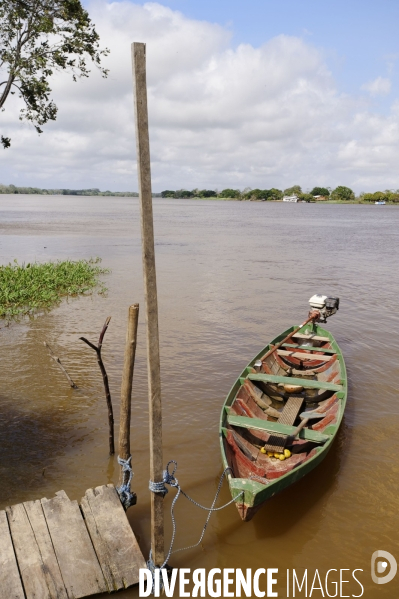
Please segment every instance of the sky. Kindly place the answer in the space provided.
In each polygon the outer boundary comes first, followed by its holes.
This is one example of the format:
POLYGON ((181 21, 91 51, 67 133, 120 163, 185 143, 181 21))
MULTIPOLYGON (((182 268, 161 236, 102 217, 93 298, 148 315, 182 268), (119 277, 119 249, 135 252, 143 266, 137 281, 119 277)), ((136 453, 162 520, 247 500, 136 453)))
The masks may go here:
POLYGON ((101 44, 111 50, 103 65, 111 70, 108 78, 103 80, 94 67, 90 77, 74 83, 66 73, 57 73, 52 80, 52 96, 59 109, 57 121, 44 126, 40 137, 29 124, 18 121, 19 99, 10 96, 0 117, 0 133, 12 138, 12 148, 0 151, 0 183, 48 188, 96 188, 115 191, 137 191, 137 176, 130 48, 131 41, 147 43, 147 72, 153 192, 165 189, 286 188, 298 183, 305 191, 317 186, 347 185, 357 192, 399 188, 399 40, 396 29, 399 18, 398 0, 334 0, 245 0, 167 0, 147 3, 141 2, 92 0, 84 3, 100 35, 101 44))

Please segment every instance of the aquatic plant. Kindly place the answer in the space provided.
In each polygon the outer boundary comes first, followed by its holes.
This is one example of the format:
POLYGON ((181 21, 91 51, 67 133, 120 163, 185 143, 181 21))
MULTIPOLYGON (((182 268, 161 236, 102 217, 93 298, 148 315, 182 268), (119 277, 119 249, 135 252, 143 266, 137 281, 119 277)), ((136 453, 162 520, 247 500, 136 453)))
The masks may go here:
POLYGON ((98 293, 104 293, 108 290, 99 279, 100 275, 110 271, 100 267, 101 258, 94 259, 73 261, 69 260, 50 261, 42 264, 38 263, 19 264, 15 259, 13 263, 0 266, 0 318, 13 318, 23 315, 31 314, 39 309, 49 309, 60 302, 63 296, 74 296, 91 293, 98 286, 98 293))

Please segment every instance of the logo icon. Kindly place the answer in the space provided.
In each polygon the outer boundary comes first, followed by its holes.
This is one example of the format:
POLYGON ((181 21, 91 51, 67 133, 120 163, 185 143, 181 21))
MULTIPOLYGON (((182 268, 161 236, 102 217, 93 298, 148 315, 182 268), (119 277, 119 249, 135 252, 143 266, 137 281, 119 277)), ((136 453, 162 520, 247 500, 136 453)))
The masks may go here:
POLYGON ((386 551, 382 550, 378 550, 373 553, 371 560, 371 576, 374 583, 379 584, 385 584, 391 581, 395 576, 397 572, 397 563, 393 555, 386 551), (388 573, 383 576, 378 575, 382 574, 387 571, 388 563, 390 567, 388 573))

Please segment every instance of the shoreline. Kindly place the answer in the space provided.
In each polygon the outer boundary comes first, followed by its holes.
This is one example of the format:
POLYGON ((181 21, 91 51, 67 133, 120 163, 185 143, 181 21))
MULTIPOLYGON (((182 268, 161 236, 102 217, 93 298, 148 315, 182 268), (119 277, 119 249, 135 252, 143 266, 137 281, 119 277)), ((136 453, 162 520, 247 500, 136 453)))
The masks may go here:
MULTIPOLYGON (((163 198, 158 194, 152 196, 155 200, 159 199, 168 200, 181 200, 190 202, 194 200, 209 201, 246 202, 271 204, 275 203, 294 204, 303 204, 305 203, 314 205, 333 204, 353 205, 357 204, 362 205, 377 205, 373 202, 361 200, 352 200, 348 201, 340 200, 334 200, 312 201, 308 202, 304 201, 294 202, 283 202, 283 200, 269 200, 247 199, 212 197, 171 198, 163 198)), ((94 197, 103 198, 139 198, 139 195, 122 195, 110 194, 112 195, 94 194, 91 195, 87 194, 81 195, 69 194, 65 195, 63 194, 11 193, 0 193, 0 201, 2 196, 6 197, 15 196, 50 197, 57 197, 64 198, 68 197, 77 198, 90 198, 94 197)), ((399 202, 392 202, 386 201, 385 206, 399 206, 399 202)))

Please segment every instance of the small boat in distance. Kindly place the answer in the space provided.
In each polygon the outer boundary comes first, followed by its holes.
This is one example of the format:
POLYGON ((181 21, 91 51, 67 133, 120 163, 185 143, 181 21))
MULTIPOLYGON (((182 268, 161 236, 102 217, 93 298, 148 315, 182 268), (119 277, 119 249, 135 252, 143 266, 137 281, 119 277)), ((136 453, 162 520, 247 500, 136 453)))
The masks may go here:
POLYGON ((380 201, 375 201, 375 205, 384 205, 387 203, 383 200, 378 200, 380 201))
POLYGON ((347 381, 345 363, 340 349, 331 333, 319 325, 339 309, 339 299, 316 294, 309 301, 311 308, 307 320, 300 326, 293 326, 279 335, 255 356, 236 380, 223 405, 220 423, 220 438, 222 458, 225 468, 230 467, 228 478, 230 490, 242 519, 248 522, 266 501, 307 474, 322 461, 331 447, 343 417, 347 396, 347 381))

